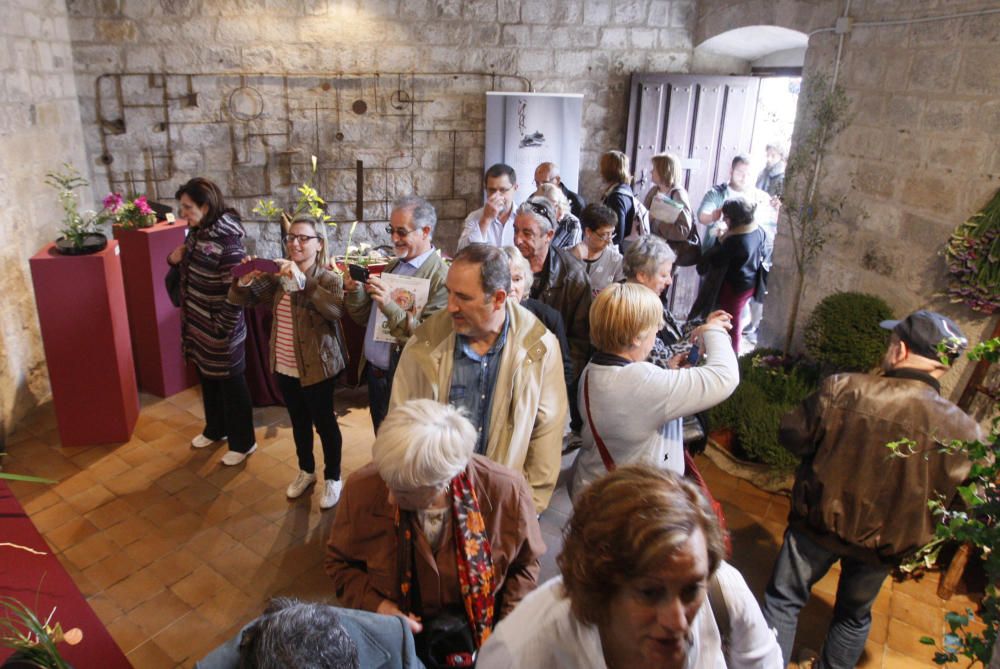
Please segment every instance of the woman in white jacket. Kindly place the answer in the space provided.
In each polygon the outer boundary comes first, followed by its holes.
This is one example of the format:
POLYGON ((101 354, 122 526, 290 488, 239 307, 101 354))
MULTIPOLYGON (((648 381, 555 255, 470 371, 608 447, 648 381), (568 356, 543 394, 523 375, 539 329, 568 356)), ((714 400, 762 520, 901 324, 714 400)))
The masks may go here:
POLYGON ((646 362, 663 319, 662 303, 650 289, 640 284, 627 283, 609 286, 597 296, 590 309, 590 337, 596 351, 581 376, 578 402, 584 424, 581 433, 583 444, 575 464, 570 486, 571 495, 575 498, 586 485, 616 466, 639 463, 684 474, 683 431, 670 429, 671 423, 678 418, 705 410, 723 401, 734 391, 739 381, 737 362, 729 339, 730 315, 719 310, 690 334, 706 361, 702 366, 665 369, 646 362))

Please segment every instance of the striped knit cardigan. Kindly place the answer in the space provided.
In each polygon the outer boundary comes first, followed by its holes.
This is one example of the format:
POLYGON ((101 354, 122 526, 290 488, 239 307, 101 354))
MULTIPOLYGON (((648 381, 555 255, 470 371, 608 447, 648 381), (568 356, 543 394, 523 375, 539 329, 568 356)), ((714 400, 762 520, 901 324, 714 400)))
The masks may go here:
POLYGON ((245 369, 244 345, 246 330, 242 307, 229 303, 226 299, 232 278, 231 271, 246 255, 243 243, 245 233, 237 213, 230 209, 212 223, 191 229, 185 241, 185 254, 180 264, 181 276, 181 311, 182 345, 185 357, 194 363, 203 377, 214 378, 225 378, 242 373, 245 369))

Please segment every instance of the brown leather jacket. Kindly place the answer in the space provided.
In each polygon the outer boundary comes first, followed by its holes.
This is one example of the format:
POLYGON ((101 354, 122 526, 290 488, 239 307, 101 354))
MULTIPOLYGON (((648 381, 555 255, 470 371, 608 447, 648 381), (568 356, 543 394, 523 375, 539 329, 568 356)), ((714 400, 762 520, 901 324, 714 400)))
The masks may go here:
POLYGON ((789 524, 828 549, 873 563, 896 563, 931 540, 936 522, 926 502, 940 495, 950 502, 972 466, 964 454, 942 455, 936 449, 954 439, 971 440, 982 438, 977 423, 951 402, 941 397, 937 381, 925 373, 899 368, 883 376, 864 374, 839 374, 826 379, 819 390, 783 418, 779 435, 783 446, 804 457, 796 475, 789 524), (916 441, 914 456, 892 458, 886 444, 905 438, 916 441))
MULTIPOLYGON (((317 263, 306 272, 306 281, 303 290, 291 293, 291 306, 295 339, 295 352, 301 386, 309 386, 333 377, 343 370, 346 365, 338 331, 340 319, 344 314, 343 285, 340 275, 325 269, 317 263)), ((233 279, 227 299, 230 303, 244 306, 270 302, 275 309, 286 293, 278 279, 271 275, 263 275, 247 287, 240 286, 237 279, 233 279)), ((275 341, 277 328, 275 323, 271 330, 269 345, 270 369, 275 370, 275 341)))
MULTIPOLYGON (((399 580, 397 531, 395 525, 395 507, 388 502, 388 489, 372 463, 347 478, 334 521, 326 553, 325 568, 334 583, 338 600, 345 607, 375 611, 385 598, 398 604, 399 580)), ((474 455, 467 468, 479 501, 492 551, 497 615, 499 620, 536 586, 540 568, 539 559, 545 550, 529 488, 521 474, 479 455, 474 455)), ((416 615, 430 617, 450 606, 462 607, 453 530, 448 526, 438 550, 434 553, 422 532, 417 531, 414 552, 416 581, 423 607, 416 615)))

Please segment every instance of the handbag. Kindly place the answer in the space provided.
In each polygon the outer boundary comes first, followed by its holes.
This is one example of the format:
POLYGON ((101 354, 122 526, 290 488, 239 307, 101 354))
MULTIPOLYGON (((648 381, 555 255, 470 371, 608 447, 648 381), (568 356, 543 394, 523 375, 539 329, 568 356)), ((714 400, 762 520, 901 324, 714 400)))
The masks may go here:
POLYGON ((464 609, 447 608, 432 619, 425 619, 423 631, 416 636, 416 653, 428 669, 442 669, 452 667, 473 667, 475 663, 476 650, 468 617, 464 609))
POLYGON ((180 289, 181 279, 181 273, 178 265, 170 265, 164 279, 166 288, 170 301, 174 306, 179 308, 181 305, 181 293, 180 289))
POLYGON ((654 196, 649 214, 657 221, 656 233, 665 239, 676 255, 675 266, 686 267, 697 265, 701 258, 702 250, 701 238, 689 207, 684 205, 672 220, 662 219, 657 220, 656 213, 665 211, 671 215, 676 211, 677 203, 681 199, 673 197, 679 190, 674 189, 668 198, 672 204, 663 203, 660 196, 654 196))

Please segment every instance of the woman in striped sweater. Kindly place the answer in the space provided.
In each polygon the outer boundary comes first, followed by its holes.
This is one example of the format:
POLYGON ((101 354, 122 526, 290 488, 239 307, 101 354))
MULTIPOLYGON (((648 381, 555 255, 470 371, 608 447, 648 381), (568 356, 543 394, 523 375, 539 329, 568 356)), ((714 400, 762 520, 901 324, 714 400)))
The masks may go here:
POLYGON ((229 296, 231 302, 242 305, 268 301, 273 305, 274 317, 270 341, 270 362, 290 416, 300 472, 286 490, 287 498, 298 498, 317 480, 313 450, 313 427, 319 433, 324 458, 324 490, 320 505, 321 509, 331 508, 338 502, 342 484, 340 474, 342 438, 334 411, 334 378, 346 365, 337 333, 344 310, 342 280, 339 274, 326 270, 324 227, 312 219, 300 218, 294 221, 285 237, 289 259, 276 260, 281 267, 279 274, 266 274, 256 270, 233 281, 229 296))
POLYGON ((176 194, 180 204, 180 214, 190 227, 185 242, 168 255, 168 263, 180 267, 182 347, 186 358, 195 365, 201 381, 206 425, 202 433, 191 441, 193 448, 203 448, 228 439, 229 451, 222 458, 223 465, 238 465, 256 449, 251 398, 244 374, 245 370, 244 345, 246 330, 242 309, 226 300, 233 268, 246 256, 243 241, 245 235, 238 212, 226 207, 221 191, 212 181, 201 177, 192 179, 180 187, 176 194))

